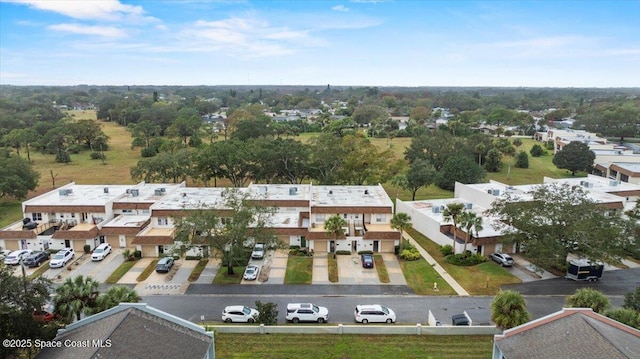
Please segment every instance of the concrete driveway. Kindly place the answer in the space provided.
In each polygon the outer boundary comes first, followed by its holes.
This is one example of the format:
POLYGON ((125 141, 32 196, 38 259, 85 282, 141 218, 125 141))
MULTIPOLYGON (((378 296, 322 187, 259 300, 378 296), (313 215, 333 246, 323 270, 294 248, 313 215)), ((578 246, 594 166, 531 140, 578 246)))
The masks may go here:
MULTIPOLYGON (((143 281, 138 283, 135 288, 139 295, 143 296, 147 295, 170 294, 184 294, 190 283, 188 279, 191 273, 198 263, 198 260, 186 260, 182 258, 175 261, 171 270, 167 273, 159 273, 152 271, 148 278, 143 281)), ((149 263, 156 258, 152 258, 148 263, 149 263)), ((134 268, 128 272, 130 273, 134 268)))
POLYGON ((406 281, 396 257, 393 253, 379 253, 382 257, 389 274, 390 282, 385 284, 380 282, 376 268, 363 268, 358 254, 344 255, 336 255, 338 270, 338 283, 332 283, 328 281, 328 273, 327 252, 314 253, 313 274, 313 284, 330 284, 353 285, 407 285, 406 281))

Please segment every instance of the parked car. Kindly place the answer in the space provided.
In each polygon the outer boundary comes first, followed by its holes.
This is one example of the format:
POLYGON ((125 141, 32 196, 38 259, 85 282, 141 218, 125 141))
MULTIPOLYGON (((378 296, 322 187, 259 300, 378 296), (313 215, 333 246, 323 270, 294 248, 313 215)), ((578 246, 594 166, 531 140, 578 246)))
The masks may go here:
POLYGON ((49 322, 54 320, 55 319, 59 318, 59 317, 56 313, 52 313, 44 310, 40 310, 40 311, 35 310, 32 314, 32 318, 36 321, 45 322, 49 322))
POLYGON ((157 263, 155 271, 159 273, 168 273, 171 269, 174 263, 174 261, 173 257, 163 257, 157 263))
POLYGON ((17 250, 10 253, 5 257, 4 262, 7 265, 18 265, 22 259, 26 258, 28 255, 32 254, 33 250, 29 249, 24 249, 22 250, 17 250))
POLYGON ((373 255, 371 254, 362 254, 361 257, 362 268, 373 268, 374 266, 374 262, 373 255))
POLYGON ((51 260, 49 264, 51 268, 60 268, 64 266, 75 257, 75 251, 71 248, 63 248, 54 255, 51 260))
POLYGON ((256 280, 258 276, 260 269, 258 266, 254 265, 250 265, 246 267, 243 277, 246 280, 256 280))
POLYGON ((252 259, 263 259, 265 254, 265 245, 260 243, 256 244, 255 243, 251 256, 252 259))
POLYGON ((396 315, 394 311, 384 306, 376 304, 371 305, 357 305, 354 312, 355 322, 366 324, 370 322, 387 323, 394 323, 396 320, 396 315))
POLYGON ((100 261, 104 259, 111 251, 111 245, 107 243, 103 243, 94 249, 94 250, 91 257, 92 261, 100 261))
POLYGON ((256 309, 250 308, 249 307, 236 305, 237 306, 228 306, 223 310, 222 315, 222 320, 228 323, 235 322, 239 322, 254 323, 256 320, 259 313, 256 309))
POLYGON ((509 267, 513 265, 514 261, 512 257, 507 254, 501 253, 499 253, 495 252, 497 253, 492 253, 490 256, 491 259, 502 266, 506 266, 509 267))
POLYGON ((12 251, 10 250, 8 250, 4 249, 6 250, 1 250, 0 253, 0 259, 4 260, 12 251))
POLYGON ((469 326, 470 322, 469 318, 466 314, 462 313, 463 314, 456 314, 452 316, 452 325, 455 326, 469 326))
POLYGON ((287 306, 286 320, 294 323, 303 322, 314 322, 323 323, 328 321, 328 309, 311 303, 288 303, 287 306))
POLYGON ((34 252, 25 258, 24 258, 23 262, 25 266, 32 267, 38 267, 44 262, 48 260, 50 256, 49 252, 43 251, 36 251, 38 252, 34 252))

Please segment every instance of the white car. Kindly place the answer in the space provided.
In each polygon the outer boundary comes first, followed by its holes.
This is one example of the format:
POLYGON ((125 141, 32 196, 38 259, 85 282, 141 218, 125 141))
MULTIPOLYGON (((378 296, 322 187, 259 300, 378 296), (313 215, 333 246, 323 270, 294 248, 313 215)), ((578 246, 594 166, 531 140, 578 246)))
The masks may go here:
POLYGON ((328 321, 328 309, 311 303, 289 303, 287 306, 286 320, 294 323, 303 322, 314 322, 323 323, 328 321))
POLYGON ((265 254, 265 245, 260 243, 256 244, 255 243, 251 256, 252 259, 263 259, 265 254))
POLYGON ((246 280, 256 280, 258 277, 260 270, 259 266, 254 265, 250 265, 246 267, 243 277, 246 280))
POLYGON ((7 257, 12 251, 10 250, 1 250, 0 253, 0 259, 3 259, 7 257))
POLYGON ((100 261, 104 259, 111 251, 111 246, 107 243, 103 243, 94 249, 94 250, 91 257, 92 261, 100 261))
POLYGON ((4 258, 4 263, 7 265, 18 265, 22 259, 23 259, 30 255, 33 251, 34 250, 28 249, 24 249, 22 250, 17 250, 10 253, 4 258))
POLYGON ((222 320, 228 323, 235 322, 239 322, 254 323, 260 313, 255 309, 244 306, 226 306, 222 313, 222 320))
POLYGON ((364 324, 376 322, 381 323, 394 323, 396 320, 396 315, 394 311, 384 306, 376 304, 371 305, 357 305, 354 312, 355 321, 364 324))
POLYGON ((56 253, 51 259, 49 263, 51 268, 60 268, 65 266, 68 262, 72 260, 75 256, 74 250, 71 248, 64 248, 56 253))

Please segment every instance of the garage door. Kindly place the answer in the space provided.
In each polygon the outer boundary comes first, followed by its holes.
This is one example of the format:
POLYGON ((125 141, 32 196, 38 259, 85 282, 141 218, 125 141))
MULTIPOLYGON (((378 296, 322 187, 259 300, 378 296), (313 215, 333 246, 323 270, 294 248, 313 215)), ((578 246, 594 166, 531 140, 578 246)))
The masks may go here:
POLYGON ((395 248, 394 241, 381 241, 381 247, 380 252, 389 253, 393 253, 395 248))
POLYGON ((326 252, 327 250, 327 241, 325 240, 314 240, 313 246, 314 252, 326 252))

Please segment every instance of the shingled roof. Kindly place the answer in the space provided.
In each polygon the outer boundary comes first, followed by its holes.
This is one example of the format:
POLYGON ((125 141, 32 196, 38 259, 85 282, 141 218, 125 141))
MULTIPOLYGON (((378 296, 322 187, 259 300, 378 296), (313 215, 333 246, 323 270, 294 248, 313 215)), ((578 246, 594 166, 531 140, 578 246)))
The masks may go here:
POLYGON ((605 358, 611 359, 616 358, 626 359, 638 358, 640 354, 640 331, 594 312, 589 308, 564 308, 563 310, 508 330, 502 334, 494 336, 494 358, 499 357, 507 359, 516 358, 540 359, 559 358, 600 359, 605 358))
POLYGON ((64 345, 60 348, 46 348, 37 355, 36 359, 89 358, 122 358, 155 359, 214 358, 214 339, 212 333, 208 333, 202 328, 190 322, 148 306, 143 303, 123 303, 118 306, 68 325, 65 329, 60 330, 54 340, 64 342, 68 340, 75 343, 89 343, 86 347, 69 347, 64 345))

